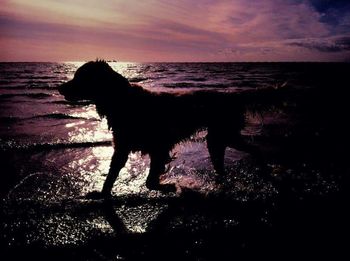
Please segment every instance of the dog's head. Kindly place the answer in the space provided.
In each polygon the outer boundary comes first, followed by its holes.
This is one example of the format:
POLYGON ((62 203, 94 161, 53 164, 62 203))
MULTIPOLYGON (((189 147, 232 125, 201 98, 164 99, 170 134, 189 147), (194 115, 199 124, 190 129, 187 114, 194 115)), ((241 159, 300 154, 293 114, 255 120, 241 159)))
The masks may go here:
POLYGON ((73 101, 90 100, 95 102, 100 100, 104 100, 110 96, 114 91, 120 92, 124 89, 128 88, 130 85, 127 79, 113 70, 105 61, 93 61, 86 63, 77 69, 73 79, 63 84, 59 88, 59 93, 64 95, 65 99, 69 101, 73 101))

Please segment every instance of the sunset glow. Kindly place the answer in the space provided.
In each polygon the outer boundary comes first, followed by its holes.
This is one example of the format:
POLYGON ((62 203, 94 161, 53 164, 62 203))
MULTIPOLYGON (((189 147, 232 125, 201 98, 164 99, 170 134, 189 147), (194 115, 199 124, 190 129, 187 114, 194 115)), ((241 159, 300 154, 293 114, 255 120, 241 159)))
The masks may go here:
POLYGON ((350 2, 342 0, 333 1, 325 0, 271 0, 263 1, 221 0, 217 1, 209 0, 200 1, 188 0, 175 1, 165 0, 134 1, 114 0, 97 1, 91 0, 31 0, 2 0, 0 8, 0 61, 82 61, 100 58, 122 61, 150 62, 155 61, 324 61, 350 61, 350 2))

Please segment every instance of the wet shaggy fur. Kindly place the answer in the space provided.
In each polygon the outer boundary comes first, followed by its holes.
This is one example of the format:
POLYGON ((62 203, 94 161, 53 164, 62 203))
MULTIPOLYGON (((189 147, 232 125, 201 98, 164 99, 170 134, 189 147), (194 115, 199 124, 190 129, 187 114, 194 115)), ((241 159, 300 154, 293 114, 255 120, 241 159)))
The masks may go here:
MULTIPOLYGON (((254 100, 254 93, 250 92, 229 94, 211 91, 198 91, 182 94, 156 93, 148 91, 137 85, 130 84, 126 78, 116 72, 104 61, 87 62, 77 70, 72 80, 60 86, 59 91, 69 101, 89 100, 95 103, 99 116, 107 118, 108 124, 113 133, 115 148, 111 163, 109 172, 103 187, 103 195, 109 195, 120 170, 125 165, 129 152, 138 151, 149 154, 151 161, 149 174, 145 185, 150 189, 159 190, 174 191, 175 187, 171 185, 163 185, 159 183, 159 177, 165 170, 165 165, 171 161, 169 153, 177 143, 188 138, 199 129, 207 129, 207 146, 214 167, 219 177, 224 174, 224 158, 225 148, 228 146, 251 153, 256 153, 255 149, 245 143, 241 136, 240 131, 244 126, 245 114, 245 107, 249 100, 254 100)), ((275 90, 264 90, 268 94, 275 90)))

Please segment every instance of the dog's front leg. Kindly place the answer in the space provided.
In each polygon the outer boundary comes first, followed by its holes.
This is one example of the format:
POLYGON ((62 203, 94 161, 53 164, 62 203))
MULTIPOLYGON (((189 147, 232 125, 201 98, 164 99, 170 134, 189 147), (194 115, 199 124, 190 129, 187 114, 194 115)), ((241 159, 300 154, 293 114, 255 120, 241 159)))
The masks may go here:
POLYGON ((151 190, 156 190, 164 192, 175 192, 176 188, 174 184, 160 184, 160 180, 159 179, 160 175, 164 173, 166 164, 169 160, 169 153, 167 152, 160 152, 156 153, 151 153, 150 155, 151 161, 150 165, 150 169, 148 177, 146 181, 146 187, 151 190))
POLYGON ((209 128, 208 129, 207 142, 207 146, 210 157, 214 168, 217 174, 216 178, 218 182, 221 182, 225 173, 224 159, 226 146, 222 138, 222 135, 209 128))
POLYGON ((118 149, 114 151, 111 162, 109 172, 103 186, 102 192, 103 196, 108 197, 110 196, 112 188, 114 183, 117 178, 120 171, 124 166, 128 158, 129 153, 130 151, 126 149, 118 148, 118 149))

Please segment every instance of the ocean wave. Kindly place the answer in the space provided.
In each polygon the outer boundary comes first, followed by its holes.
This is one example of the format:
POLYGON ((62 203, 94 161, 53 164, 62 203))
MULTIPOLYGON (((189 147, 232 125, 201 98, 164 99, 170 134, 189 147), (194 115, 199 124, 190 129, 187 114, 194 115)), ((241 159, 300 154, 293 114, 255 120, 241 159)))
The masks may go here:
POLYGON ((50 97, 53 95, 46 93, 23 93, 19 94, 15 93, 17 94, 0 94, 0 99, 7 99, 17 97, 27 97, 37 99, 41 99, 50 97))
POLYGON ((198 84, 198 87, 208 88, 212 89, 221 88, 219 89, 226 88, 224 89, 228 88, 232 88, 236 87, 236 86, 230 83, 210 83, 206 84, 198 84))
POLYGON ((75 106, 84 106, 94 104, 94 102, 86 100, 84 101, 71 101, 61 100, 57 100, 55 101, 51 101, 47 103, 54 104, 61 104, 75 106))
POLYGON ((36 80, 41 80, 56 79, 58 78, 57 75, 50 76, 48 75, 40 76, 33 75, 25 77, 22 78, 36 80))
POLYGON ((9 84, 13 82, 10 80, 0 79, 0 84, 9 84))
POLYGON ((33 89, 48 90, 56 90, 58 89, 58 85, 60 84, 54 83, 52 84, 56 84, 52 86, 48 85, 44 86, 34 85, 28 87, 27 89, 33 89))
POLYGON ((130 78, 129 81, 130 82, 139 82, 144 81, 149 79, 145 77, 132 77, 134 78, 130 78))
POLYGON ((0 117, 0 124, 1 122, 3 124, 16 122, 23 119, 19 117, 9 116, 5 116, 7 117, 0 117))
POLYGON ((201 77, 189 77, 185 78, 185 80, 199 82, 203 82, 207 81, 207 78, 201 77))
POLYGON ((98 121, 98 119, 96 118, 88 118, 76 116, 68 115, 70 114, 58 113, 53 113, 49 114, 41 115, 37 115, 29 118, 32 119, 40 118, 57 119, 76 119, 87 120, 98 121))
POLYGON ((186 88, 197 87, 196 84, 188 82, 176 82, 174 83, 166 83, 162 86, 164 87, 169 88, 186 88))
POLYGON ((58 85, 62 82, 58 83, 53 83, 56 85, 52 86, 48 85, 44 86, 32 85, 34 86, 29 86, 26 84, 14 84, 12 83, 8 85, 4 86, 0 86, 0 89, 7 90, 31 90, 35 89, 46 90, 56 90, 58 89, 58 85))
POLYGON ((50 113, 52 114, 37 115, 30 117, 24 117, 26 118, 10 116, 0 117, 0 123, 12 123, 25 120, 40 119, 51 119, 55 120, 60 119, 71 119, 93 121, 99 121, 99 119, 95 118, 88 118, 76 116, 68 115, 70 114, 58 113, 50 113))
POLYGON ((91 147, 110 146, 112 145, 112 141, 110 140, 94 141, 88 142, 64 142, 42 143, 33 143, 27 144, 23 143, 19 143, 15 141, 1 141, 1 138, 0 140, 0 150, 3 151, 15 151, 19 150, 32 151, 40 151, 60 149, 75 148, 87 148, 91 147))
POLYGON ((152 72, 156 73, 160 73, 168 71, 168 69, 166 68, 156 68, 158 69, 153 69, 152 72))
POLYGON ((0 89, 7 90, 23 90, 28 89, 27 85, 25 84, 15 84, 11 82, 12 83, 7 84, 4 86, 0 86, 0 89))
POLYGON ((208 89, 220 89, 224 88, 237 87, 232 84, 228 83, 205 83, 183 82, 176 82, 172 83, 166 83, 162 86, 168 88, 189 88, 208 89))

